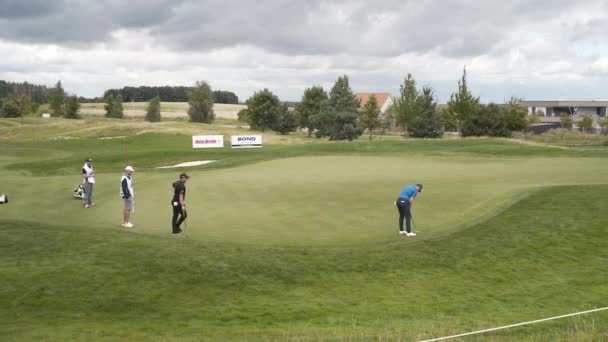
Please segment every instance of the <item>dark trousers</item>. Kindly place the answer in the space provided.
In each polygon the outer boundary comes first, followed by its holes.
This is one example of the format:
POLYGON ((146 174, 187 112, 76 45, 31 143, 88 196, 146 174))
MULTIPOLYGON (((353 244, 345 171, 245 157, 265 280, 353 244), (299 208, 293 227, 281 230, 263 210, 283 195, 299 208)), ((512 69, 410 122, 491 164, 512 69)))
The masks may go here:
POLYGON ((92 203, 92 197, 94 184, 90 183, 87 181, 85 181, 84 186, 84 192, 85 190, 84 199, 84 205, 91 205, 92 203))
POLYGON ((399 227, 400 231, 403 231, 403 223, 405 217, 407 232, 411 234, 411 212, 410 207, 411 205, 408 199, 399 198, 396 202, 396 205, 398 209, 399 213, 399 227))
POLYGON ((176 206, 172 204, 173 212, 172 223, 172 227, 173 233, 179 233, 182 231, 180 227, 187 217, 181 205, 176 205, 176 206))

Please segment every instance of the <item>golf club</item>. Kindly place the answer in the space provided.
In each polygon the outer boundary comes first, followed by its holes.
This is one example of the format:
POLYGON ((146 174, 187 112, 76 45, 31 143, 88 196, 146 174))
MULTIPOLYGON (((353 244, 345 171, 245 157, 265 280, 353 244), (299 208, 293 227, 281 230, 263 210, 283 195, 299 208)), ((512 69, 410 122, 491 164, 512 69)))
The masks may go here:
POLYGON ((418 232, 418 230, 415 223, 413 215, 409 215, 411 216, 411 220, 413 225, 416 232, 418 232))

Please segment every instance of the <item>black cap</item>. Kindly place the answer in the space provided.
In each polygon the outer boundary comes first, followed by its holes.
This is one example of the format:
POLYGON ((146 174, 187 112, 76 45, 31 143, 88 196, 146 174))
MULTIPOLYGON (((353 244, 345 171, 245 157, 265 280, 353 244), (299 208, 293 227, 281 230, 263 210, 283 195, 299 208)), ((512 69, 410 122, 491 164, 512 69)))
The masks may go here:
POLYGON ((419 188, 418 192, 422 192, 423 186, 425 186, 421 183, 417 184, 416 184, 419 188))
POLYGON ((188 178, 189 180, 190 176, 185 173, 181 173, 180 176, 180 178, 188 178))
POLYGON ((93 161, 92 158, 89 158, 85 159, 85 162, 92 162, 93 161))

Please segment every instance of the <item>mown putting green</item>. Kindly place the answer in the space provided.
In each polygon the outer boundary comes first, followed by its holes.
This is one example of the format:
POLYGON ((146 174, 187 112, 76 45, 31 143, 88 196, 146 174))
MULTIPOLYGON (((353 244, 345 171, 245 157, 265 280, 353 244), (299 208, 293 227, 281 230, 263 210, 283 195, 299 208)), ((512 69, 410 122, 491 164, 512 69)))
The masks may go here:
MULTIPOLYGON (((129 138, 132 165, 141 170, 135 176, 137 229, 126 233, 120 225, 119 171, 122 160, 121 142, 96 140, 11 142, 0 146, 1 191, 11 194, 11 203, 0 206, 0 269, 4 284, 0 292, 0 336, 4 340, 205 340, 366 339, 417 340, 562 314, 606 305, 608 216, 605 212, 607 160, 605 150, 580 150, 521 145, 496 140, 324 143, 288 146, 271 145, 257 151, 183 151, 182 145, 189 137, 145 135, 129 138), (189 238, 169 236, 169 186, 180 171, 155 171, 152 167, 199 159, 217 159, 219 164, 188 169, 189 238), (419 234, 414 240, 398 236, 393 202, 403 184, 421 181, 427 185, 413 207, 419 234), (98 206, 84 210, 70 193, 79 180, 82 155, 97 157, 98 175, 94 198, 98 206)), ((554 341, 601 340, 608 330, 606 312, 497 333, 473 339, 554 341)))
MULTIPOLYGON (((450 231, 483 218, 540 186, 570 184, 592 184, 602 182, 608 164, 605 159, 541 158, 532 159, 455 157, 451 158, 402 156, 398 157, 309 157, 284 159, 234 168, 191 173, 187 196, 189 219, 187 223, 188 234, 192 239, 243 243, 257 245, 347 245, 393 240, 397 231, 394 201, 403 185, 413 182, 424 182, 427 186, 416 202, 413 210, 415 221, 421 232, 419 238, 431 237, 438 233, 450 231)), ((5 191, 14 193, 10 209, 3 217, 54 224, 62 223, 120 231, 122 201, 119 196, 120 173, 99 173, 94 192, 95 208, 82 209, 79 201, 70 198, 73 186, 80 181, 78 171, 80 165, 75 165, 75 176, 35 177, 15 177, 6 187, 5 191)), ((138 226, 133 232, 166 236, 170 233, 170 183, 176 180, 179 171, 169 172, 138 172, 134 177, 136 196, 136 210, 132 220, 138 226)))

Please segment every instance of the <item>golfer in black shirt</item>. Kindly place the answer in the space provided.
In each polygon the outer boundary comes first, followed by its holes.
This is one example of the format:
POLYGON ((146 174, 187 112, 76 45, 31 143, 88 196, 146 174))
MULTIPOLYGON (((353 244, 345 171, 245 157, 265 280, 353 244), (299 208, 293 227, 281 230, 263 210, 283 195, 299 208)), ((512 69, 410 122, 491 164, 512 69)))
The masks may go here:
POLYGON ((190 177, 185 173, 180 174, 180 179, 172 184, 174 191, 174 195, 172 199, 171 204, 173 209, 172 226, 172 234, 179 234, 183 232, 180 227, 187 217, 185 207, 185 203, 186 189, 185 184, 190 177))

